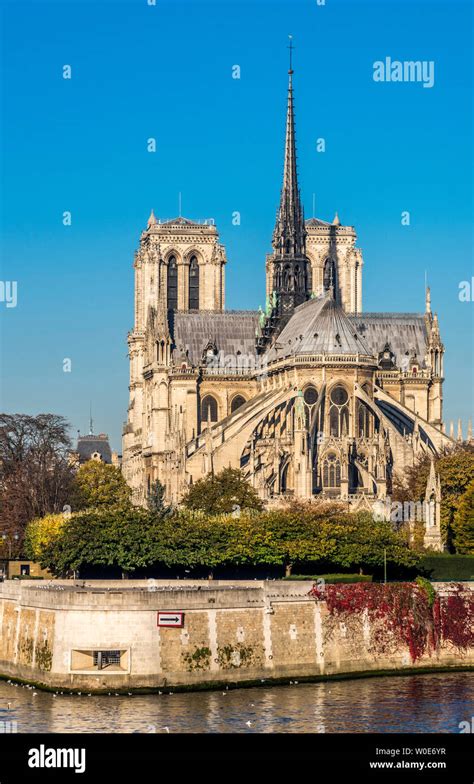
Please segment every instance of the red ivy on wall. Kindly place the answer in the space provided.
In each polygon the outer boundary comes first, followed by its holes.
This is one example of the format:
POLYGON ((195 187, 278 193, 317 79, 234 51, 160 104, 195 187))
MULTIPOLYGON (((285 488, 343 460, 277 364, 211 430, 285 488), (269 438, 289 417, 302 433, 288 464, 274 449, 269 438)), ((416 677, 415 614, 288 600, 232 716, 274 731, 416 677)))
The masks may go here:
POLYGON ((448 641, 461 651, 474 645, 474 592, 467 590, 460 584, 450 584, 447 595, 437 594, 433 605, 425 588, 415 583, 391 583, 385 584, 356 583, 314 586, 310 593, 316 600, 325 601, 330 614, 341 618, 367 611, 370 622, 383 621, 375 625, 378 651, 382 653, 385 647, 384 640, 387 635, 408 647, 412 661, 419 659, 427 652, 435 651, 443 641, 448 641))
POLYGON ((464 589, 461 584, 454 584, 450 587, 448 596, 437 596, 433 608, 435 623, 440 639, 448 641, 459 649, 465 649, 474 646, 474 592, 464 589))

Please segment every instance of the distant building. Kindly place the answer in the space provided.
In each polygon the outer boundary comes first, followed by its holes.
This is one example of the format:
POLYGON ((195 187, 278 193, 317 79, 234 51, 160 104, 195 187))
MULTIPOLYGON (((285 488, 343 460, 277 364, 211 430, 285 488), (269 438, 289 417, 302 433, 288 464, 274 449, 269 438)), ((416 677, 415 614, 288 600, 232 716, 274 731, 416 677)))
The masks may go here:
POLYGON ((6 579, 51 579, 54 577, 48 569, 43 569, 39 563, 23 558, 16 558, 8 559, 0 559, 0 582, 6 579))
POLYGON ((121 456, 111 450, 108 435, 104 433, 93 434, 93 422, 91 417, 89 434, 83 436, 78 432, 77 446, 75 451, 71 452, 71 461, 77 464, 81 465, 90 460, 95 460, 121 467, 121 456))
POLYGON ((111 464, 112 462, 112 453, 107 434, 102 433, 97 435, 91 434, 83 436, 79 434, 77 444, 77 452, 79 456, 79 463, 82 464, 90 460, 96 460, 111 464))

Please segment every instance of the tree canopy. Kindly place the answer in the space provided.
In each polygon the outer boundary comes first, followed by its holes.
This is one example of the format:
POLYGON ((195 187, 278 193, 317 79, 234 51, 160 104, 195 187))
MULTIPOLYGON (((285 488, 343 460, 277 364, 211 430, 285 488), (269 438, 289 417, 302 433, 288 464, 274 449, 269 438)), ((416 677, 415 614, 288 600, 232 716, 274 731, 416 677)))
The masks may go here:
POLYGON ((128 508, 131 504, 131 490, 119 468, 101 461, 89 460, 79 468, 74 478, 72 499, 74 510, 83 510, 91 508, 128 508))
POLYGON ((53 514, 32 520, 27 526, 24 541, 24 555, 34 561, 40 562, 44 561, 46 554, 59 538, 69 517, 63 513, 53 514))
POLYGON ((62 576, 71 571, 77 571, 86 566, 117 566, 125 572, 130 572, 154 562, 156 544, 158 537, 158 519, 141 509, 131 507, 125 508, 107 508, 103 507, 76 513, 66 518, 59 536, 51 538, 39 551, 41 566, 49 568, 56 576, 62 576))
POLYGON ((245 478, 242 471, 238 469, 226 468, 216 475, 209 475, 191 485, 182 503, 187 509, 200 510, 211 515, 223 513, 228 513, 246 509, 262 510, 264 505, 254 489, 245 478))
MULTIPOLYGON (((474 452, 471 448, 460 447, 447 451, 435 460, 435 472, 440 475, 441 487, 441 527, 444 540, 450 549, 459 552, 454 534, 455 516, 463 495, 474 478, 474 452)), ((413 467, 408 467, 403 476, 395 479, 393 490, 393 500, 415 502, 424 499, 425 492, 430 468, 431 457, 425 453, 413 467)))
POLYGON ((474 481, 472 481, 467 488, 465 492, 461 497, 457 510, 454 516, 453 526, 454 542, 457 552, 464 555, 474 555, 474 481))
POLYGON ((259 513, 243 511, 239 516, 224 514, 211 516, 190 510, 180 510, 163 517, 138 508, 99 508, 74 514, 65 520, 58 534, 43 542, 34 523, 30 538, 32 542, 41 539, 37 551, 41 565, 59 575, 88 566, 117 566, 127 572, 156 565, 180 568, 215 568, 241 565, 279 567, 289 572, 295 564, 331 564, 340 568, 371 568, 383 566, 385 549, 388 563, 411 568, 418 563, 418 555, 408 548, 401 535, 395 532, 388 522, 375 523, 368 513, 350 514, 336 510, 332 513, 315 510, 309 507, 304 511, 299 507, 259 513))
POLYGON ((24 530, 29 520, 60 512, 70 501, 74 471, 69 459, 71 444, 68 433, 69 425, 63 417, 52 414, 41 414, 34 416, 19 414, 0 414, 0 528, 13 539, 14 535, 18 535, 18 548, 21 548, 24 530))

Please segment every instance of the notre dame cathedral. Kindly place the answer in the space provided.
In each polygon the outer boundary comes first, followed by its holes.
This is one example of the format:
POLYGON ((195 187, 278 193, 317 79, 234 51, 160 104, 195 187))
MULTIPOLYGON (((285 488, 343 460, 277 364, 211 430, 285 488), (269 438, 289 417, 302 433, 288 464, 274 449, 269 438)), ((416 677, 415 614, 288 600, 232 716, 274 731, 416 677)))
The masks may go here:
MULTIPOLYGON (((259 495, 271 505, 288 496, 309 499, 317 496, 345 501, 351 509, 370 508, 390 497, 392 477, 424 452, 435 456, 443 446, 454 442, 445 434, 442 416, 443 348, 436 314, 431 313, 430 290, 426 291, 425 313, 364 312, 362 308, 363 259, 353 226, 342 225, 337 215, 331 223, 315 218, 305 221, 298 184, 291 66, 287 102, 283 181, 270 253, 266 259, 266 307, 257 311, 225 311, 225 251, 213 222, 199 223, 181 217, 160 223, 152 211, 135 256, 135 321, 128 338, 130 365, 130 400, 123 438, 123 471, 138 503, 144 503, 152 483, 160 479, 170 501, 177 504, 191 482, 227 466, 240 467, 259 495)), ((425 542, 439 548, 439 512, 427 521, 425 542)), ((425 500, 439 504, 439 481, 432 470, 425 500)))

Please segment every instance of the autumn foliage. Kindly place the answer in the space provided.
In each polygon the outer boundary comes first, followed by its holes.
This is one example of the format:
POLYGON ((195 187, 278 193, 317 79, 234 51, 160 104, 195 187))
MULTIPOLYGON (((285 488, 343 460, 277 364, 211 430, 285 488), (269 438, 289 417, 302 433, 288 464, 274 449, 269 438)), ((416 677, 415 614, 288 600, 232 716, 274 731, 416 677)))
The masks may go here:
POLYGON ((309 594, 319 601, 325 601, 330 615, 342 622, 365 612, 375 635, 375 647, 378 653, 388 653, 394 642, 409 649, 411 660, 416 661, 426 653, 434 653, 442 643, 449 643, 460 652, 474 645, 474 593, 460 584, 451 584, 446 592, 432 593, 422 582, 377 584, 367 583, 315 585, 309 594))

